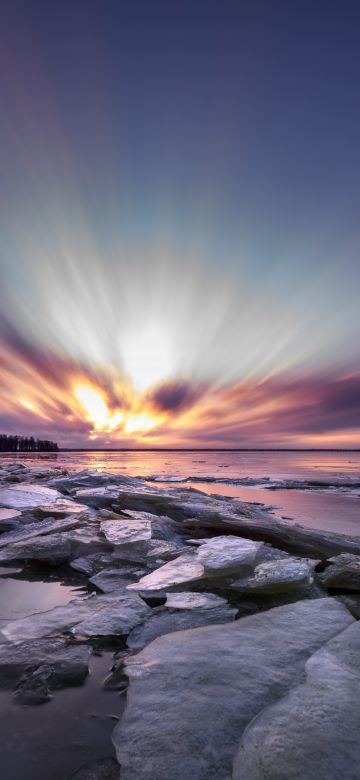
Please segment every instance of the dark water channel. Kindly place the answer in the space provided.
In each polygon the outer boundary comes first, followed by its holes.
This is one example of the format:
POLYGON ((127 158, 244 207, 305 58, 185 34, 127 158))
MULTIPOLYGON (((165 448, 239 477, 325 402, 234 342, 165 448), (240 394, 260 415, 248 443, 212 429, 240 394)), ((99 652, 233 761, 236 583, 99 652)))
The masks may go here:
MULTIPOLYGON (((67 780, 83 766, 97 760, 114 756, 111 738, 112 731, 124 708, 125 696, 101 687, 112 666, 114 648, 96 649, 90 660, 90 673, 84 685, 54 692, 50 702, 37 706, 16 705, 11 692, 0 691, 1 777, 5 780, 67 780)), ((27 579, 9 569, 10 576, 0 569, 0 626, 11 620, 51 609, 56 606, 64 605, 84 592, 78 582, 59 581, 54 573, 29 575, 27 579), (52 581, 47 581, 48 576, 53 577, 52 581)))

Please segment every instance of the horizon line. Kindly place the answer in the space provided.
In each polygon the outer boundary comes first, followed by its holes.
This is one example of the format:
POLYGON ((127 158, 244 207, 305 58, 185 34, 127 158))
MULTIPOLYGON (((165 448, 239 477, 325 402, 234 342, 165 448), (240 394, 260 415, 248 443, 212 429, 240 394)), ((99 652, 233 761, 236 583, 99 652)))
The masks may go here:
POLYGON ((356 448, 286 448, 282 447, 276 448, 265 448, 247 447, 225 448, 220 447, 202 448, 197 447, 179 448, 174 447, 156 448, 71 448, 59 447, 57 452, 360 452, 360 447, 356 448))

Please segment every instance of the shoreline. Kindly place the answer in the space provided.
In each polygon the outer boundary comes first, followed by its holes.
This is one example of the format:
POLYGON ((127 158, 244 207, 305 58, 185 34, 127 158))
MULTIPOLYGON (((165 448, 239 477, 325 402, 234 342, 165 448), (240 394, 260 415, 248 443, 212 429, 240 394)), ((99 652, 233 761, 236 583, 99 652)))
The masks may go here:
MULTIPOLYGON (((73 577, 81 588, 69 601, 10 620, 0 620, 0 688, 11 696, 11 721, 42 718, 41 713, 63 701, 82 701, 89 688, 89 670, 100 651, 113 667, 105 684, 116 712, 108 717, 120 718, 112 736, 118 763, 111 745, 109 721, 89 724, 83 748, 70 751, 67 777, 92 778, 118 778, 120 764, 123 780, 176 780, 189 774, 202 780, 215 776, 236 780, 257 778, 248 730, 254 717, 269 736, 277 717, 267 720, 267 706, 298 696, 306 662, 318 653, 334 653, 334 665, 341 642, 360 642, 360 538, 293 525, 272 515, 266 506, 202 492, 176 483, 165 488, 141 478, 91 471, 70 471, 60 467, 29 468, 16 462, 0 468, 0 582, 33 581, 39 576, 44 584, 73 577), (175 723, 180 745, 175 764, 171 756, 175 723), (274 675, 281 683, 274 700, 272 691, 274 675), (89 743, 99 737, 101 745, 93 752, 89 743), (203 747, 192 751, 193 734, 203 747), (215 678, 219 687, 215 700, 211 685, 215 678), (216 712, 217 733, 213 733, 212 711, 216 712), (241 646, 247 647, 247 654, 238 656, 241 646)), ((326 740, 314 722, 315 734, 297 745, 306 771, 318 771, 326 748, 337 762, 336 745, 339 725, 330 723, 326 740), (319 745, 314 757, 314 738, 319 745)), ((351 748, 345 773, 360 759, 354 733, 350 728, 351 748)), ((288 723, 300 716, 302 704, 296 701, 287 709, 288 723)), ((27 777, 24 765, 23 780, 46 780, 46 766, 27 777)), ((342 702, 357 712, 358 704, 350 688, 342 702)), ((281 754, 268 776, 273 780, 281 774, 281 754)), ((279 719, 278 733, 285 742, 293 737, 290 727, 284 731, 279 719)), ((9 756, 7 780, 15 780, 18 764, 12 777, 9 756)), ((337 689, 334 680, 329 690, 320 695, 329 697, 337 689)), ((97 677, 94 695, 101 695, 101 679, 97 677)), ((53 769, 53 780, 66 780, 53 769)), ((309 677, 307 695, 311 695, 312 683, 309 677)))
POLYGON ((167 452, 300 452, 360 452, 360 448, 219 448, 125 448, 63 448, 59 447, 57 451, 23 451, 19 450, 15 452, 2 452, 1 455, 21 455, 25 454, 32 455, 42 455, 47 456, 65 452, 79 452, 83 453, 90 452, 167 452))

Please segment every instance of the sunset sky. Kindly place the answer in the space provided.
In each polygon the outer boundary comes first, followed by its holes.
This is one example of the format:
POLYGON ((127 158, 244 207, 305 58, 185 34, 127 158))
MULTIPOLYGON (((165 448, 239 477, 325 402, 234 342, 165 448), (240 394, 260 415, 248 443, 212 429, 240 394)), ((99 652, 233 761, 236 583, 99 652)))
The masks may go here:
POLYGON ((63 447, 360 447, 360 45, 360 3, 355 0, 124 0, 3 0, 0 27, 0 431, 54 439, 63 447))

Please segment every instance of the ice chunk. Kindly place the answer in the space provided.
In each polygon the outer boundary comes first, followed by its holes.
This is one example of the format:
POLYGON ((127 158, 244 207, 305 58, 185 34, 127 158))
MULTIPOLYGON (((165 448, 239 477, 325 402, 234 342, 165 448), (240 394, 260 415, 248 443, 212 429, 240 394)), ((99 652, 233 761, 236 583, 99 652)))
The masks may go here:
POLYGON ((29 484, 22 484, 9 487, 4 487, 0 488, 0 503, 7 507, 17 509, 22 509, 52 503, 59 499, 63 500, 63 496, 56 490, 42 486, 29 484))
POLYGON ((126 544, 145 541, 151 539, 151 521, 147 518, 135 518, 127 519, 119 516, 119 520, 106 520, 102 521, 100 527, 106 538, 111 544, 116 545, 126 544))
POLYGON ((351 553, 344 553, 330 558, 330 564, 323 573, 318 576, 323 586, 330 589, 342 589, 347 590, 360 591, 360 556, 349 554, 351 553))
POLYGON ((204 575, 204 568, 193 554, 187 553, 165 564, 151 573, 141 578, 138 583, 128 586, 128 590, 132 590, 144 592, 161 590, 172 586, 201 579, 204 575))
POLYGON ((210 609, 227 605, 226 599, 211 593, 199 593, 187 591, 185 591, 178 593, 166 593, 166 607, 173 609, 192 609, 205 608, 210 609))
POLYGON ((86 636, 90 637, 95 636, 106 636, 106 637, 127 635, 132 629, 152 614, 152 610, 139 597, 132 595, 120 596, 110 605, 93 614, 72 628, 72 634, 77 635, 86 636))
POLYGON ((12 544, 19 542, 24 542, 29 539, 44 535, 60 532, 76 528, 80 523, 81 514, 73 516, 57 519, 49 519, 33 523, 29 523, 11 532, 5 533, 0 536, 0 548, 12 544))
MULTIPOLYGON (((202 780, 231 778, 233 759, 244 731, 262 710, 303 681, 305 664, 310 655, 355 621, 343 605, 329 598, 314 600, 304 600, 225 624, 208 626, 168 634, 158 638, 139 653, 126 661, 126 670, 130 680, 126 711, 112 734, 123 780, 182 780, 187 777, 202 780)), ((291 749, 285 754, 295 767, 299 766, 296 749, 292 754, 291 749)), ((341 751, 341 745, 334 735, 332 749, 341 751)), ((330 777, 356 777, 356 771, 344 776, 340 771, 330 777)), ((273 761, 277 753, 272 739, 270 756, 273 761)), ((287 774, 277 775, 275 770, 270 779, 287 778, 287 774)), ((352 713, 347 710, 344 722, 348 723, 352 713)), ((316 700, 309 713, 317 713, 316 700)), ((266 731, 258 745, 259 751, 266 737, 266 731)), ((294 776, 306 778, 306 772, 294 776)), ((356 731, 356 745, 360 745, 356 731)))
POLYGON ((185 630, 195 628, 217 624, 224 624, 233 621, 237 613, 236 609, 230 608, 226 603, 225 606, 216 606, 212 609, 205 608, 191 609, 183 609, 170 612, 166 609, 151 616, 145 623, 134 628, 131 632, 127 640, 127 644, 130 649, 138 651, 142 649, 155 639, 163 635, 185 630))
POLYGON ((313 583, 313 572, 317 561, 305 559, 282 560, 269 561, 256 566, 253 575, 245 576, 235 581, 232 585, 233 588, 246 592, 269 594, 277 593, 283 591, 307 588, 313 583))
POLYGON ((235 536, 228 535, 226 536, 220 536, 210 539, 200 546, 197 554, 197 558, 204 567, 206 572, 211 572, 215 574, 243 568, 248 568, 254 564, 256 556, 259 551, 263 546, 263 542, 257 542, 235 536))

